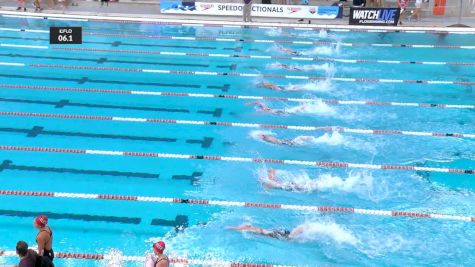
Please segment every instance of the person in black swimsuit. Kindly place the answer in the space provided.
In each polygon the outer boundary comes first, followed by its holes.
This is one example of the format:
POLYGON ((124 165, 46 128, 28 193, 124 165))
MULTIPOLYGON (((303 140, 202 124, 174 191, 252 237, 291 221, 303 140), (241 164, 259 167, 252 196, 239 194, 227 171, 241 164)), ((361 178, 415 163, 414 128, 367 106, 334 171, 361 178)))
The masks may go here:
POLYGON ((53 233, 50 227, 46 225, 48 224, 48 218, 43 215, 39 215, 41 216, 36 217, 33 224, 36 229, 38 229, 38 233, 36 237, 36 241, 38 246, 38 254, 42 256, 46 257, 53 261, 54 257, 54 253, 52 247, 53 237, 53 233))
POLYGON ((294 239, 304 232, 305 229, 301 226, 297 227, 294 229, 290 231, 285 229, 282 230, 278 229, 274 229, 270 230, 257 227, 250 225, 241 225, 239 226, 232 227, 228 227, 225 229, 234 230, 255 233, 264 236, 281 240, 290 240, 294 239))
POLYGON ((153 250, 155 254, 157 257, 154 267, 168 267, 169 265, 169 260, 167 256, 163 253, 165 249, 165 243, 162 241, 158 241, 160 242, 156 242, 153 246, 153 250))

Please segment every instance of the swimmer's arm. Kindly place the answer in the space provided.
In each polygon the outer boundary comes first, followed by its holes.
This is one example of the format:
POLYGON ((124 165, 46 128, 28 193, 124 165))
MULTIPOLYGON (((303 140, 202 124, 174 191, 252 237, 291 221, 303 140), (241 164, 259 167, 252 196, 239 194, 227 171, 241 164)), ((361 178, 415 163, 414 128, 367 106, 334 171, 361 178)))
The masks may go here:
POLYGON ((44 251, 44 248, 46 241, 45 233, 47 232, 43 232, 39 234, 37 238, 38 252, 38 254, 42 256, 44 251))
POLYGON ((289 235, 289 238, 293 239, 297 237, 303 233, 305 229, 304 226, 297 226, 299 227, 294 228, 289 235))

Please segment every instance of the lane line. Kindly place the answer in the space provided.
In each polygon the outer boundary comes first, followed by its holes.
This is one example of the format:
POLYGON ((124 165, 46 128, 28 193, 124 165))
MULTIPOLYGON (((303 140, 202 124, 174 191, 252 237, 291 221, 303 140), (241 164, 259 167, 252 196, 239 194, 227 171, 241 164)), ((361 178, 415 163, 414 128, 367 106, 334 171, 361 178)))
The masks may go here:
POLYGON ((157 203, 168 203, 192 205, 203 205, 227 207, 262 208, 263 209, 277 209, 297 211, 305 211, 325 213, 359 214, 361 215, 399 217, 406 217, 416 219, 425 219, 448 220, 470 222, 475 222, 475 216, 459 215, 452 215, 436 213, 430 213, 415 211, 389 210, 381 210, 360 208, 327 206, 305 205, 284 204, 276 203, 262 203, 222 200, 190 199, 149 196, 137 196, 123 195, 101 194, 79 193, 50 192, 32 191, 0 190, 0 195, 9 196, 36 197, 62 198, 77 199, 94 199, 114 201, 148 202, 157 203))
POLYGON ((87 93, 118 94, 157 96, 183 97, 200 98, 236 99, 251 100, 281 101, 290 102, 305 103, 319 101, 332 105, 358 105, 381 106, 415 107, 425 107, 444 109, 475 109, 475 105, 449 104, 420 103, 410 102, 386 102, 366 100, 341 100, 317 98, 293 98, 269 96, 243 95, 212 94, 200 93, 183 93, 163 91, 124 90, 101 89, 93 88, 56 87, 28 85, 4 84, 0 84, 0 88, 8 89, 48 91, 61 91, 87 93))
POLYGON ((469 85, 475 85, 475 81, 449 81, 427 80, 414 80, 392 79, 368 78, 329 77, 323 76, 286 75, 268 74, 241 73, 233 72, 206 72, 183 70, 152 69, 131 68, 113 67, 96 67, 92 66, 70 65, 48 64, 27 64, 26 66, 37 68, 60 69, 75 69, 84 70, 105 71, 128 72, 159 73, 157 74, 186 75, 195 75, 218 76, 250 77, 278 78, 282 79, 305 80, 326 80, 346 82, 373 83, 399 83, 422 84, 446 84, 469 85))
POLYGON ((377 135, 405 135, 414 136, 437 137, 473 138, 475 138, 475 134, 450 133, 436 132, 423 132, 413 131, 391 130, 360 129, 340 127, 338 126, 301 126, 289 125, 263 124, 240 122, 228 122, 208 121, 186 120, 161 119, 155 118, 143 118, 125 117, 111 116, 89 115, 58 114, 46 113, 17 112, 11 111, 0 111, 0 116, 25 117, 42 118, 65 119, 97 120, 102 121, 119 121, 126 122, 149 123, 174 124, 189 125, 223 126, 228 127, 254 128, 273 129, 285 129, 301 131, 313 131, 332 132, 377 135))
POLYGON ((216 161, 242 162, 251 163, 266 163, 277 164, 294 165, 313 166, 333 168, 375 169, 386 170, 411 171, 420 171, 440 173, 450 173, 474 175, 475 170, 463 169, 457 169, 433 167, 424 167, 405 165, 375 164, 369 164, 338 162, 315 161, 301 160, 289 160, 262 158, 236 157, 213 155, 197 155, 166 153, 145 152, 127 151, 120 151, 85 149, 58 148, 42 147, 36 147, 18 146, 0 145, 0 150, 7 151, 36 152, 52 153, 71 154, 84 154, 99 155, 154 158, 173 159, 203 160, 216 161))

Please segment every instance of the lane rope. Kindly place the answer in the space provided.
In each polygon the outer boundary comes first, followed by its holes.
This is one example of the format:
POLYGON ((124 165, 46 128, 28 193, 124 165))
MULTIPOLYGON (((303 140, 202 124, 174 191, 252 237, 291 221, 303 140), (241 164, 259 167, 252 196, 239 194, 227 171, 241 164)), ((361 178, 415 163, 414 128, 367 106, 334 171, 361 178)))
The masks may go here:
POLYGON ((414 136, 437 137, 473 138, 475 138, 475 134, 450 133, 434 132, 403 131, 399 130, 385 130, 348 128, 336 126, 303 126, 251 123, 206 121, 188 120, 161 119, 155 118, 120 117, 116 116, 85 115, 63 114, 41 113, 24 112, 4 111, 0 111, 0 116, 27 117, 62 119, 79 119, 88 120, 111 121, 146 123, 178 124, 185 125, 223 126, 230 127, 254 128, 273 129, 285 129, 301 131, 315 131, 332 132, 377 135, 405 135, 414 136))
POLYGON ((389 47, 412 48, 432 48, 455 49, 475 49, 475 46, 444 45, 435 45, 413 44, 404 44, 370 43, 357 43, 339 42, 319 41, 275 40, 252 39, 230 38, 201 37, 173 36, 151 35, 142 35, 120 34, 94 33, 86 33, 86 35, 98 36, 117 37, 135 38, 160 39, 187 41, 204 41, 227 42, 237 43, 241 42, 256 43, 271 43, 288 44, 311 45, 331 45, 349 47, 389 47))
POLYGON ((279 101, 305 103, 319 101, 332 105, 358 105, 381 106, 392 106, 415 107, 449 108, 458 109, 475 109, 475 105, 445 104, 418 103, 410 102, 387 102, 364 100, 341 100, 317 98, 292 98, 284 97, 266 96, 244 95, 209 94, 203 93, 186 93, 172 92, 154 91, 132 90, 124 90, 88 88, 60 87, 40 86, 30 85, 0 84, 0 88, 15 89, 23 89, 45 91, 65 91, 70 92, 93 93, 116 94, 144 95, 151 96, 164 96, 181 97, 204 98, 236 99, 253 100, 279 101))
MULTIPOLYGON (((308 41, 264 39, 254 39, 232 38, 202 37, 177 36, 159 35, 122 34, 106 33, 86 32, 84 35, 96 36, 113 37, 137 38, 146 39, 176 40, 183 41, 204 41, 236 43, 242 42, 249 43, 263 43, 267 44, 272 43, 282 44, 315 45, 330 45, 348 47, 388 47, 411 48, 427 48, 450 49, 475 49, 475 46, 447 45, 437 45, 415 44, 401 44, 379 43, 357 43, 341 42, 319 41, 308 41)), ((27 29, 0 28, 0 31, 13 31, 26 32, 27 29)), ((30 32, 49 34, 49 31, 41 30, 28 30, 30 32)))
MULTIPOLYGON (((169 257, 170 263, 181 266, 186 265, 214 266, 233 267, 293 267, 292 265, 288 265, 253 263, 237 262, 221 260, 207 259, 206 260, 200 259, 191 259, 184 257, 169 257)), ((121 255, 99 254, 92 254, 69 252, 55 252, 55 258, 68 259, 88 260, 105 261, 112 261, 139 262, 145 262, 145 256, 125 256, 121 255)), ((6 251, 0 250, 0 257, 17 257, 16 251, 6 251)))
POLYGON ((206 155, 194 155, 186 154, 164 153, 146 152, 126 151, 99 150, 91 149, 54 148, 46 147, 38 147, 18 146, 0 145, 0 150, 9 151, 36 152, 72 154, 106 155, 111 156, 119 156, 142 157, 170 159, 181 159, 198 160, 221 161, 255 163, 266 163, 290 165, 317 166, 321 167, 338 168, 370 169, 408 171, 419 171, 439 173, 475 174, 475 170, 463 169, 442 168, 438 167, 425 167, 406 165, 374 164, 340 162, 320 161, 296 160, 290 160, 263 158, 236 157, 228 156, 206 155))
POLYGON ((152 69, 131 68, 113 67, 96 67, 92 66, 70 65, 48 64, 29 64, 9 62, 2 62, 6 64, 24 64, 24 66, 37 68, 60 69, 76 69, 83 70, 106 71, 129 72, 137 72, 159 74, 184 75, 211 76, 252 77, 275 78, 297 80, 327 80, 345 82, 381 83, 400 83, 423 84, 446 84, 469 85, 475 85, 475 81, 453 81, 431 80, 413 80, 391 79, 367 78, 330 77, 322 76, 283 75, 273 74, 240 73, 232 72, 214 72, 200 71, 178 70, 152 69))
POLYGON ((258 55, 223 54, 223 53, 216 54, 210 53, 200 53, 178 52, 157 51, 135 50, 102 49, 90 48, 78 48, 56 47, 50 47, 54 50, 79 51, 97 52, 118 53, 145 54, 162 55, 183 56, 206 57, 240 58, 253 59, 265 59, 280 60, 303 61, 309 62, 310 61, 319 61, 343 63, 373 63, 396 64, 410 64, 433 65, 462 65, 471 66, 475 65, 475 62, 442 62, 420 61, 406 61, 384 60, 349 59, 318 58, 295 56, 280 56, 258 55))
POLYGON ((27 191, 7 190, 0 190, 0 195, 9 196, 42 197, 61 198, 84 199, 95 199, 117 201, 131 201, 142 202, 165 203, 169 203, 193 205, 204 205, 228 207, 262 208, 267 209, 279 209, 297 211, 304 211, 328 213, 358 214, 363 215, 385 216, 394 217, 425 218, 429 218, 443 220, 452 220, 470 222, 475 222, 475 217, 471 216, 455 215, 451 215, 436 213, 426 213, 411 211, 380 210, 355 208, 349 207, 322 206, 308 205, 296 205, 282 204, 262 203, 248 202, 217 200, 193 199, 172 198, 162 197, 138 196, 115 195, 107 194, 74 193, 54 192, 27 191))

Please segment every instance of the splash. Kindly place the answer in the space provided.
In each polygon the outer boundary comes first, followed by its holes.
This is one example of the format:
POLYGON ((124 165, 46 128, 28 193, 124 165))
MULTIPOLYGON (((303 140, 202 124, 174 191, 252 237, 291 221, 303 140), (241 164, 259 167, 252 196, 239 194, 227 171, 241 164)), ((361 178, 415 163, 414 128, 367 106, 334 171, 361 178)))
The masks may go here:
POLYGON ((297 145, 302 145, 300 146, 311 144, 327 144, 333 146, 335 146, 345 144, 345 140, 343 136, 339 133, 337 132, 333 132, 335 133, 326 133, 322 135, 317 137, 313 136, 299 136, 293 139, 293 143, 297 145))
POLYGON ((126 263, 122 260, 123 256, 123 254, 120 250, 114 249, 112 249, 108 251, 107 256, 107 261, 104 261, 105 265, 103 266, 112 267, 122 267, 126 266, 126 263))
POLYGON ((318 64, 305 65, 299 66, 297 65, 296 67, 303 70, 304 71, 308 72, 309 71, 324 71, 327 76, 332 76, 335 74, 336 70, 333 64, 325 63, 320 65, 318 64))
POLYGON ((306 56, 325 55, 330 55, 334 56, 340 54, 340 45, 338 44, 335 46, 316 46, 312 49, 310 49, 306 51, 301 52, 301 54, 306 56))
POLYGON ((344 178, 328 174, 322 174, 312 180, 309 174, 303 171, 299 172, 293 172, 285 170, 275 170, 275 179, 270 179, 267 172, 267 169, 261 167, 257 172, 260 181, 264 187, 277 188, 297 192, 303 192, 308 193, 316 191, 338 191, 349 192, 368 195, 373 190, 373 176, 364 172, 350 172, 348 177, 344 178))
POLYGON ((310 114, 315 115, 332 116, 338 113, 331 107, 327 104, 320 100, 316 100, 318 101, 315 101, 303 103, 293 107, 288 107, 284 109, 286 113, 295 114, 310 114))
POLYGON ((296 240, 301 242, 316 241, 321 241, 327 239, 340 245, 344 244, 348 244, 353 246, 357 245, 359 241, 357 237, 349 230, 333 222, 306 222, 300 225, 295 229, 301 229, 304 231, 302 233, 296 236, 296 240))
POLYGON ((295 84, 290 84, 285 87, 285 90, 290 91, 306 91, 323 92, 327 92, 332 90, 332 84, 331 80, 327 79, 322 81, 305 83, 306 84, 299 84, 293 85, 295 84))

